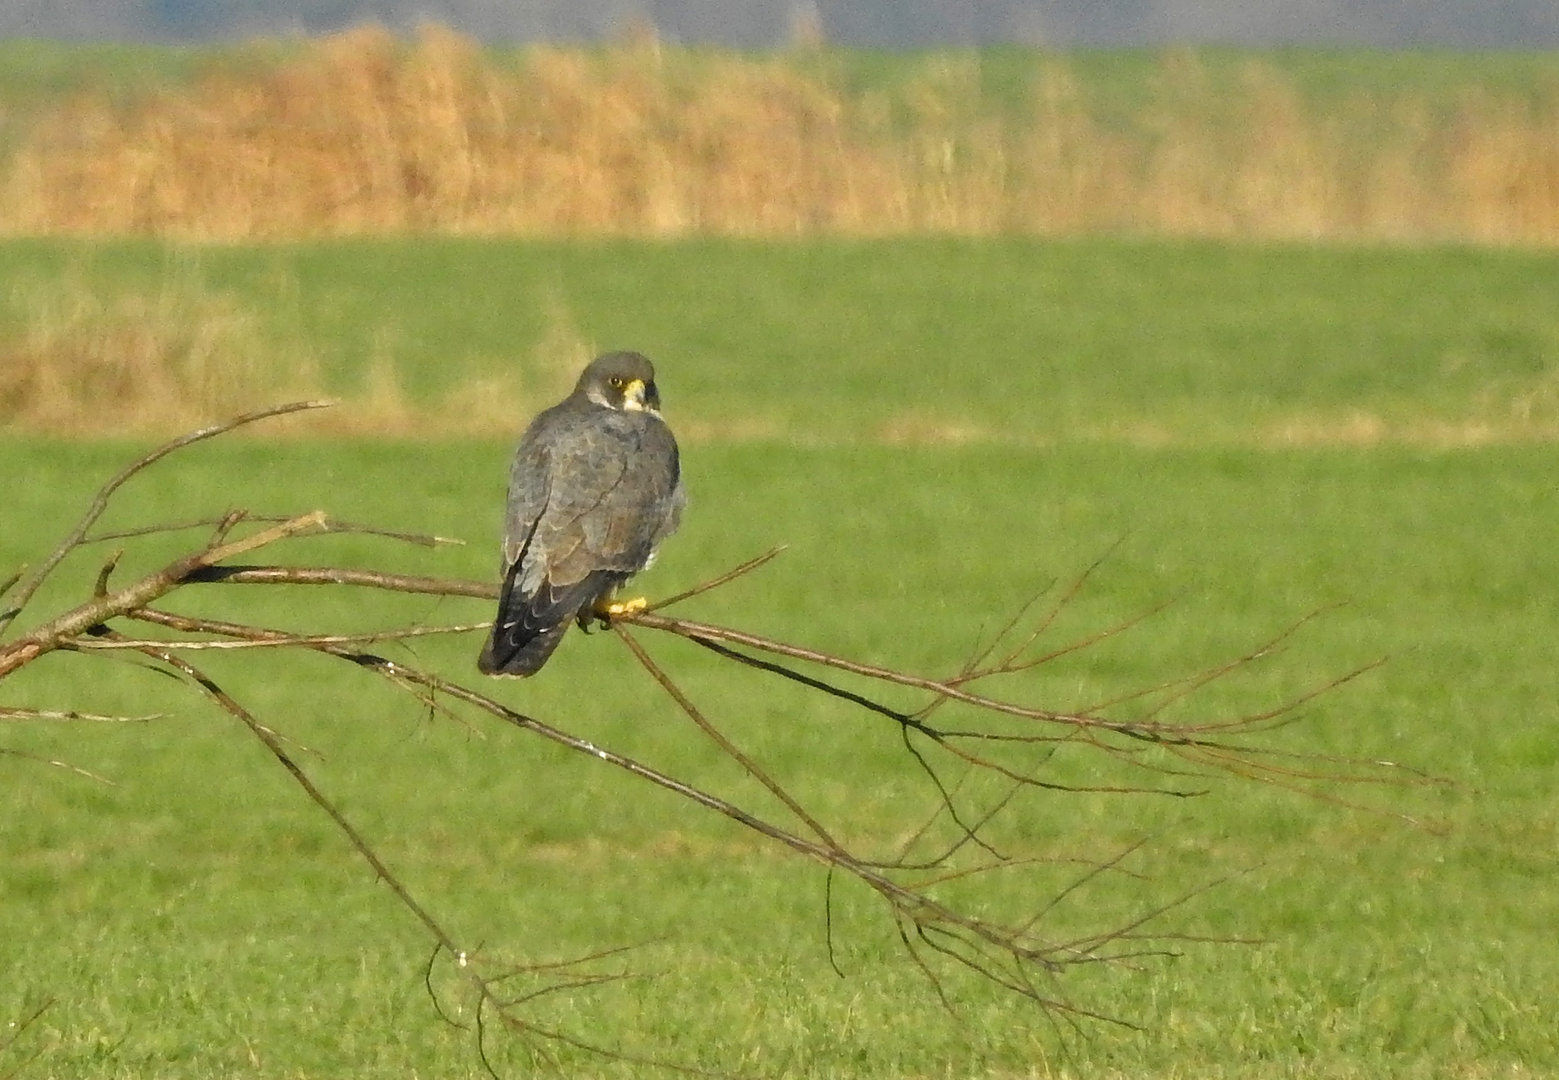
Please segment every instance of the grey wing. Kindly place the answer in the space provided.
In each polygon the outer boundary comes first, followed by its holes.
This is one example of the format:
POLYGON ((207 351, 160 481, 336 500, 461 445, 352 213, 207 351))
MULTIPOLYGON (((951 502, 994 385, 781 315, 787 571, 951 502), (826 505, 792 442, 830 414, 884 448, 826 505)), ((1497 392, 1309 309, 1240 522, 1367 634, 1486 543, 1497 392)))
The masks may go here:
POLYGON ((504 532, 502 586, 494 625, 478 661, 479 670, 491 675, 528 676, 539 670, 559 644, 569 622, 610 591, 624 576, 598 571, 573 579, 559 563, 576 546, 569 523, 580 516, 580 500, 588 501, 590 492, 579 469, 583 456, 590 454, 590 440, 578 437, 590 420, 566 406, 541 414, 522 438, 512 464, 504 532))
POLYGON ((570 620, 588 610, 651 560, 656 546, 677 526, 683 501, 676 444, 660 420, 600 412, 543 414, 522 439, 513 466, 505 531, 503 583, 497 618, 477 665, 486 674, 525 676, 537 672, 557 646, 570 620))
POLYGON ((506 577, 511 567, 526 554, 538 522, 547 507, 551 485, 551 461, 544 415, 526 432, 517 449, 511 465, 502 550, 502 573, 506 577))
POLYGON ((679 510, 680 477, 675 441, 659 419, 602 412, 571 428, 553 449, 547 505, 534 530, 532 549, 545 552, 547 580, 556 585, 572 584, 599 570, 626 577, 646 567, 657 545, 675 528, 679 510))

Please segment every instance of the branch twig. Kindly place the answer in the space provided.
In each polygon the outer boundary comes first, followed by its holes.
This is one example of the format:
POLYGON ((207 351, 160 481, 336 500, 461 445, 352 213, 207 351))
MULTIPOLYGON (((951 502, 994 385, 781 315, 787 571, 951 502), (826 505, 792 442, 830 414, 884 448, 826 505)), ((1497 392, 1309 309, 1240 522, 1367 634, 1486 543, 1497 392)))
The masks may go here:
POLYGON ((291 403, 249 412, 221 423, 214 424, 171 440, 127 466, 107 482, 96 494, 83 517, 74 528, 27 579, 18 592, 11 607, 0 612, 0 638, 9 625, 22 611, 41 585, 65 557, 82 542, 87 533, 105 511, 112 496, 127 480, 170 454, 195 443, 219 436, 255 422, 283 415, 333 406, 333 401, 317 400, 291 403))

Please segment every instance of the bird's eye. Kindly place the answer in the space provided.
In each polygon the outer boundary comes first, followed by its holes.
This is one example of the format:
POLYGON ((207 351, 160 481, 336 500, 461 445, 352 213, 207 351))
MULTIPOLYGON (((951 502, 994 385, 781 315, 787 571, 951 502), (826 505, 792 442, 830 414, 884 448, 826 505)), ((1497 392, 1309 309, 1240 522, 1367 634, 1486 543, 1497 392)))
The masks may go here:
POLYGON ((625 380, 621 377, 617 376, 613 376, 608 379, 609 385, 615 389, 622 389, 625 384, 625 380))

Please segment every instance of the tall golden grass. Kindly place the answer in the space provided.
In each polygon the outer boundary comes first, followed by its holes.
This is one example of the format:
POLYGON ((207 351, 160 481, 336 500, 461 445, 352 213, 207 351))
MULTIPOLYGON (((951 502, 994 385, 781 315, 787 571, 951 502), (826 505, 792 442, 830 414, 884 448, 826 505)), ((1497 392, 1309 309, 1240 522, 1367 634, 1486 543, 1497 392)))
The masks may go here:
POLYGON ((1559 92, 1525 94, 1469 88, 1447 107, 1411 92, 1375 91, 1323 106, 1307 99, 1278 66, 1246 62, 1232 92, 1191 52, 1165 54, 1149 102, 1125 121, 1109 113, 1063 57, 1040 62, 1024 108, 997 107, 983 91, 978 54, 929 56, 919 77, 894 89, 857 90, 831 72, 826 51, 768 58, 704 55, 659 48, 651 39, 597 51, 542 48, 510 63, 435 25, 408 43, 368 26, 129 105, 86 93, 63 103, 17 136, 0 168, 0 232, 15 234, 142 234, 228 240, 396 232, 568 235, 1069 234, 1103 231, 1222 237, 1339 240, 1441 240, 1533 245, 1559 243, 1559 92))

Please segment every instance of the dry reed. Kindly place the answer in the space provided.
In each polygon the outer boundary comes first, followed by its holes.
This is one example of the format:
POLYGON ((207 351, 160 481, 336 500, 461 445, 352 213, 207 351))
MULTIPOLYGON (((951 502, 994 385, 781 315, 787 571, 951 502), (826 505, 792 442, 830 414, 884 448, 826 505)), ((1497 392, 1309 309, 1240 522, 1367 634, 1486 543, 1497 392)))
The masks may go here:
MULTIPOLYGON (((0 300, 0 429, 92 436, 170 432, 204 422, 212 416, 256 409, 283 397, 325 397, 327 392, 317 355, 304 334, 273 315, 287 302, 261 301, 260 306, 206 283, 197 260, 185 257, 148 286, 105 288, 74 268, 56 277, 27 279, 0 300)), ((510 437, 525 417, 562 397, 597 348, 582 334, 562 297, 546 294, 539 299, 546 320, 527 365, 506 365, 502 377, 471 372, 441 395, 415 401, 403 385, 394 334, 378 334, 357 383, 346 388, 347 407, 330 411, 298 431, 344 435, 405 436, 444 434, 510 437)), ((283 419, 276 429, 285 433, 296 428, 283 419)), ((282 293, 297 286, 283 281, 282 293)))
POLYGON ((312 353, 291 342, 280 341, 257 314, 226 294, 208 288, 192 265, 176 266, 152 294, 130 291, 103 293, 70 271, 57 280, 27 282, 13 290, 7 320, 14 328, 0 338, 0 425, 62 433, 105 434, 176 429, 262 401, 313 390, 319 379, 312 353))
POLYGON ((817 50, 770 59, 686 53, 639 41, 603 51, 536 48, 512 64, 434 25, 408 43, 368 26, 126 105, 88 94, 64 102, 17 137, 0 177, 0 232, 19 234, 142 234, 231 240, 373 233, 444 232, 516 235, 818 235, 1135 232, 1264 239, 1441 240, 1541 245, 1559 242, 1559 98, 1536 87, 1523 96, 1469 86, 1450 110, 1411 91, 1359 93, 1340 107, 1308 101, 1287 74, 1260 60, 1247 62, 1232 90, 1212 78, 1196 53, 1170 52, 1162 58, 1149 102, 1124 122, 1108 113, 1063 57, 1039 59, 1026 108, 999 107, 983 90, 978 54, 930 56, 919 76, 894 89, 853 89, 817 50))

